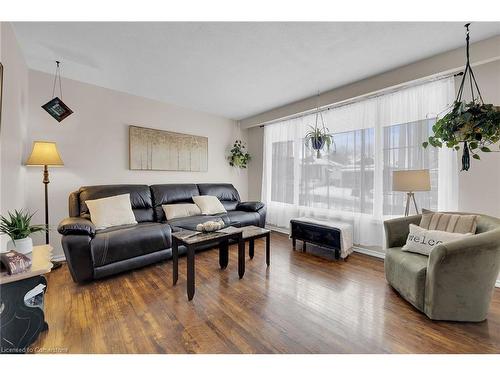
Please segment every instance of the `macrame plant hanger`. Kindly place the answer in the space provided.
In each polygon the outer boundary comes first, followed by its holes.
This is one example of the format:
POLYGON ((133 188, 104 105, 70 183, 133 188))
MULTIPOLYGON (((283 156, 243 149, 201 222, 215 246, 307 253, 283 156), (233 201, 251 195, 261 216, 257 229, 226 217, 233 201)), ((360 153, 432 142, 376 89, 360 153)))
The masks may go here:
MULTIPOLYGON (((460 103, 462 100, 462 96, 465 86, 466 78, 469 77, 471 96, 472 102, 476 102, 477 99, 480 103, 480 104, 484 104, 484 102, 478 85, 473 72, 472 68, 470 64, 469 47, 469 29, 470 23, 468 23, 463 26, 466 28, 466 63, 464 72, 455 103, 460 103), (477 93, 477 98, 474 89, 474 87, 477 93)), ((464 141, 463 149, 462 162, 462 170, 467 171, 470 167, 470 156, 469 149, 467 141, 464 141)))
MULTIPOLYGON (((317 99, 316 112, 315 125, 315 129, 318 129, 318 123, 320 118, 321 120, 321 124, 323 132, 323 133, 330 132, 328 128, 325 125, 325 123, 322 112, 320 109, 320 93, 318 90, 317 99)), ((333 148, 333 152, 336 152, 336 145, 334 140, 332 136, 331 140, 333 148)), ((320 158, 320 149, 316 149, 317 154, 317 158, 320 158)))
POLYGON ((324 120, 323 118, 322 111, 320 111, 319 101, 320 97, 320 93, 318 90, 317 98, 316 115, 315 124, 315 128, 319 127, 318 126, 318 121, 320 116, 321 120, 322 126, 323 131, 326 131, 327 129, 325 126, 324 120))

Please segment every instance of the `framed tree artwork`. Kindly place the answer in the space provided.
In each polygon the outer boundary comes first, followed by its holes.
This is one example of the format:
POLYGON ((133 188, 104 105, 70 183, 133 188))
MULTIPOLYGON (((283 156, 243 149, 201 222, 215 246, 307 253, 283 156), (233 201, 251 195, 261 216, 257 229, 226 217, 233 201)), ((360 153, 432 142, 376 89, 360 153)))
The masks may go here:
POLYGON ((204 172, 208 170, 208 138, 206 137, 167 131, 134 126, 129 126, 129 166, 131 170, 158 170, 177 171, 204 172))

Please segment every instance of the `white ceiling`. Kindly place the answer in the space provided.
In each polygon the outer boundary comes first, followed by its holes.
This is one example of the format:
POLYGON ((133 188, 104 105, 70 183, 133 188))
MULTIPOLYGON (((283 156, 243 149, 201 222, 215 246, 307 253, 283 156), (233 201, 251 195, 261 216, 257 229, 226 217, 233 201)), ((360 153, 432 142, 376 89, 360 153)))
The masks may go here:
MULTIPOLYGON (((53 73, 56 58, 63 62, 62 70, 65 77, 234 119, 242 119, 282 105, 314 95, 319 91, 325 91, 464 45, 464 23, 426 23, 418 22, 406 23, 342 22, 322 23, 207 23, 193 22, 133 23, 121 22, 49 23, 38 22, 34 23, 12 23, 30 69, 53 73)), ((471 42, 500 34, 500 23, 478 23, 471 25, 471 42)))

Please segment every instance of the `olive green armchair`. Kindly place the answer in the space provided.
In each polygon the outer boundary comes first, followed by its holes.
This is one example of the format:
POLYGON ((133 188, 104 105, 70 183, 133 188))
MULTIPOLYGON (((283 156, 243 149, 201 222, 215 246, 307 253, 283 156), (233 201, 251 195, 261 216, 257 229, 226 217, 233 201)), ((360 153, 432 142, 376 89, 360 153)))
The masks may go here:
POLYGON ((384 264, 386 278, 389 284, 405 299, 430 318, 436 320, 444 320, 477 322, 486 319, 496 281, 499 275, 500 263, 500 219, 484 215, 478 215, 476 235, 438 245, 432 251, 429 257, 401 250, 409 233, 409 224, 420 224, 421 214, 384 221, 386 237, 386 254, 384 264))

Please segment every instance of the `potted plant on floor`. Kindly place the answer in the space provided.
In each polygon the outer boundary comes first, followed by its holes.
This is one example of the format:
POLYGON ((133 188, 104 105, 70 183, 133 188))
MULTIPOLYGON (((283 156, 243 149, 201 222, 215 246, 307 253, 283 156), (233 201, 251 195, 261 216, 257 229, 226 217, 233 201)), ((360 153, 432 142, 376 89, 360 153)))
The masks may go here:
POLYGON ((28 254, 32 252, 33 244, 30 235, 37 232, 44 232, 48 229, 43 225, 31 225, 31 220, 34 214, 27 211, 19 210, 21 211, 15 210, 14 213, 8 211, 8 217, 0 215, 0 233, 8 235, 11 238, 7 245, 8 251, 13 249, 23 254, 28 254))

